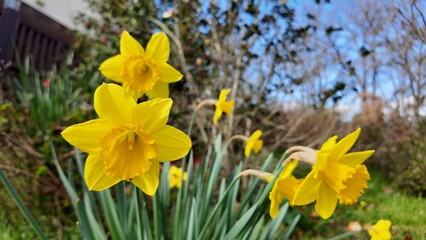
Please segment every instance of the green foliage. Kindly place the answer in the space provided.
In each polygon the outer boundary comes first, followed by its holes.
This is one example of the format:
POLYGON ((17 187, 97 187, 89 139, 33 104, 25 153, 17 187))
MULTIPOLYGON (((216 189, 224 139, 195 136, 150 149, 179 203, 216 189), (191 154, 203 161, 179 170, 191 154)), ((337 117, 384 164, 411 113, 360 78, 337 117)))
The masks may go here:
POLYGON ((405 142, 403 147, 400 148, 408 159, 407 159, 405 168, 398 174, 396 179, 399 186, 407 191, 420 196, 426 197, 426 183, 425 179, 426 167, 426 143, 425 139, 426 131, 426 118, 424 118, 419 121, 419 125, 417 126, 417 130, 411 137, 408 142, 405 142))
MULTIPOLYGON (((220 134, 216 141, 215 148, 208 151, 201 164, 195 166, 192 154, 182 160, 182 167, 188 171, 188 177, 180 189, 170 189, 168 183, 168 175, 169 163, 163 164, 160 180, 160 184, 156 194, 152 197, 144 196, 142 192, 131 184, 124 182, 119 183, 113 190, 106 190, 99 192, 90 192, 82 182, 83 191, 80 195, 75 182, 80 177, 64 174, 54 154, 54 160, 61 179, 71 199, 78 216, 78 226, 83 237, 87 239, 103 239, 107 236, 113 239, 274 239, 278 238, 285 239, 290 236, 299 219, 299 215, 289 208, 288 202, 283 205, 276 219, 271 220, 268 213, 269 205, 268 195, 273 183, 264 184, 258 179, 244 179, 249 181, 247 189, 243 189, 238 174, 242 169, 242 165, 236 166, 228 178, 223 177, 221 169, 222 153, 222 142, 220 134)), ((81 153, 77 152, 75 159, 69 159, 71 166, 75 160, 81 176, 83 172, 83 162, 81 153)), ((271 154, 263 163, 262 170, 270 168, 274 160, 271 154)), ((281 167, 276 167, 275 171, 279 171, 281 167)))
MULTIPOLYGON (((40 73, 34 70, 32 66, 32 59, 26 58, 24 62, 20 67, 20 76, 19 80, 13 79, 16 90, 16 94, 20 102, 32 117, 32 121, 27 124, 29 130, 42 132, 38 133, 34 135, 50 136, 55 129, 65 120, 70 117, 75 113, 79 103, 77 99, 82 89, 75 85, 72 73, 67 64, 62 66, 58 71, 54 69, 46 73, 40 73)), ((69 58, 72 59, 72 54, 69 58)))

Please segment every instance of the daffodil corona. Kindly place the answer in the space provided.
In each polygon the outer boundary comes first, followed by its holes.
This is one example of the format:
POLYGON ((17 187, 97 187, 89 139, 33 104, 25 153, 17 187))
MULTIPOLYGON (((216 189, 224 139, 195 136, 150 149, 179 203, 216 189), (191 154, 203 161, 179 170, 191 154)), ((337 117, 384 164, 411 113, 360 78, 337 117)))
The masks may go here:
POLYGON ((158 187, 159 179, 160 162, 176 160, 186 155, 191 147, 191 139, 181 131, 166 124, 172 104, 172 99, 156 99, 138 104, 122 87, 114 84, 103 84, 96 90, 94 98, 94 108, 100 118, 68 127, 62 132, 62 136, 71 144, 89 154, 85 164, 84 178, 89 189, 98 191, 108 188, 122 180, 131 181, 148 195, 153 195, 158 187))
MULTIPOLYGON (((342 204, 354 204, 367 186, 367 182, 370 178, 367 168, 362 163, 374 153, 374 150, 358 152, 346 153, 353 146, 359 135, 361 130, 358 129, 336 143, 337 136, 332 137, 322 145, 322 146, 316 153, 315 159, 307 159, 307 162, 313 163, 312 170, 306 177, 296 192, 292 204, 295 205, 305 205, 316 201, 315 208, 318 214, 325 219, 329 218, 333 213, 338 201, 342 204)), ((311 156, 310 152, 306 152, 306 156, 311 156)), ((303 160, 303 153, 302 156, 299 160, 303 160)))
POLYGON ((120 54, 119 54, 104 61, 99 68, 100 72, 106 77, 112 80, 123 84, 123 87, 130 92, 133 97, 137 98, 146 93, 151 99, 156 98, 169 98, 169 90, 168 83, 176 82, 182 79, 183 75, 173 67, 167 63, 170 52, 170 43, 165 33, 157 33, 153 35, 147 45, 146 51, 126 30, 121 34, 120 45, 120 54))

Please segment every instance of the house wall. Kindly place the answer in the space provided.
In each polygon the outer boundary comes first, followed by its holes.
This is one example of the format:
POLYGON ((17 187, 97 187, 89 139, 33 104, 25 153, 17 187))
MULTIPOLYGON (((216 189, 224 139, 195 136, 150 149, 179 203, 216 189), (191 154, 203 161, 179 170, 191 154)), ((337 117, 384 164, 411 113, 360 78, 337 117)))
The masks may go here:
POLYGON ((90 14, 89 8, 87 3, 83 0, 21 0, 25 3, 40 12, 49 17, 68 28, 74 30, 78 30, 78 26, 74 22, 74 18, 78 13, 82 11, 86 13, 90 14))

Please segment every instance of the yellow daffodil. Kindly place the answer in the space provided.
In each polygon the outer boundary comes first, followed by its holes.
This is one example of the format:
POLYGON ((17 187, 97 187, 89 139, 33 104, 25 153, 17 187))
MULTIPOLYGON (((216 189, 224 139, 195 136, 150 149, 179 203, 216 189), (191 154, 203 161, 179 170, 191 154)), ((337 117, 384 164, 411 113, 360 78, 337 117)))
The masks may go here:
POLYGON ((368 229, 368 232, 371 237, 371 240, 390 240, 391 238, 391 234, 390 230, 391 224, 392 224, 390 220, 386 220, 380 219, 377 223, 368 229))
POLYGON ((245 156, 245 157, 249 157, 249 156, 252 150, 254 153, 258 153, 261 149, 263 145, 263 140, 259 139, 262 134, 262 132, 261 130, 257 130, 249 137, 244 150, 245 156))
POLYGON ((62 131, 62 136, 71 144, 89 154, 85 164, 84 178, 89 189, 99 191, 108 188, 122 180, 131 181, 144 192, 149 195, 153 195, 158 187, 160 162, 176 160, 186 155, 191 147, 191 141, 185 133, 171 126, 166 125, 172 103, 172 99, 156 99, 138 104, 122 87, 114 84, 103 84, 95 91, 94 100, 94 108, 100 118, 71 126, 62 131))
POLYGON ((182 180, 182 181, 186 181, 187 177, 187 173, 183 171, 183 169, 175 166, 171 166, 169 169, 168 176, 169 183, 169 187, 172 188, 176 187, 177 188, 181 188, 181 183, 182 185, 181 178, 182 180))
POLYGON ((234 100, 226 101, 227 96, 231 91, 231 89, 225 89, 220 92, 219 98, 215 104, 216 108, 214 116, 214 120, 213 121, 215 125, 222 115, 223 111, 224 112, 228 115, 230 115, 232 111, 234 104, 234 100))
MULTIPOLYGON (((364 191, 367 186, 367 182, 370 178, 367 168, 362 163, 374 153, 374 150, 358 152, 347 153, 354 144, 362 130, 358 129, 336 143, 337 135, 327 140, 316 153, 312 170, 306 177, 294 196, 293 205, 305 205, 316 201, 315 209, 320 216, 325 219, 329 218, 333 213, 338 201, 342 204, 352 204, 356 202, 358 198, 364 191)), ((311 159, 306 162, 313 162, 311 159)))
POLYGON ((286 164, 284 168, 276 180, 272 189, 269 195, 269 198, 271 202, 270 209, 269 213, 272 218, 276 218, 278 214, 280 204, 286 197, 291 204, 294 198, 296 192, 303 180, 304 179, 297 179, 292 175, 293 169, 297 166, 298 162, 297 159, 286 164))
POLYGON ((165 33, 157 33, 153 35, 147 45, 146 50, 126 31, 121 34, 120 45, 120 54, 105 60, 101 65, 99 69, 104 76, 112 80, 123 84, 123 87, 131 93, 133 97, 138 98, 144 94, 151 98, 169 98, 169 90, 168 83, 179 81, 183 76, 180 72, 167 63, 170 52, 170 43, 165 33))

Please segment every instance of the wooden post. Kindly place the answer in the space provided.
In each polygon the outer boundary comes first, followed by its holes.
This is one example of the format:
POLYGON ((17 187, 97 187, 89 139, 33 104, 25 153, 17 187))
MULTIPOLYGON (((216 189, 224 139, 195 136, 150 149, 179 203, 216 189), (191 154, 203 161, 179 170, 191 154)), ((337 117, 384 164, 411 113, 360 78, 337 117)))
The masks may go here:
POLYGON ((11 61, 14 53, 14 42, 17 32, 19 24, 19 19, 20 21, 19 15, 20 1, 14 0, 6 0, 0 19, 0 60, 7 62, 11 61))

